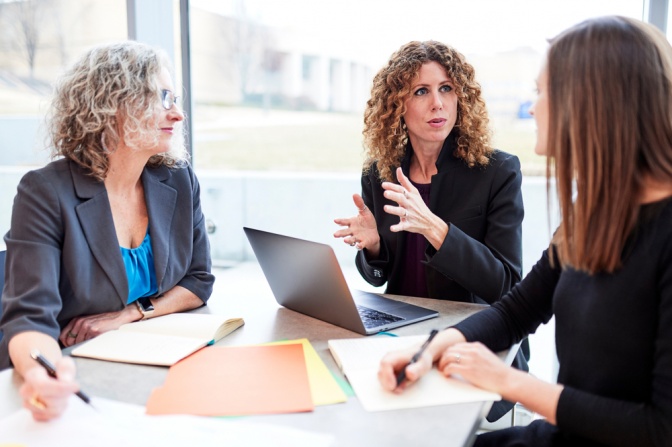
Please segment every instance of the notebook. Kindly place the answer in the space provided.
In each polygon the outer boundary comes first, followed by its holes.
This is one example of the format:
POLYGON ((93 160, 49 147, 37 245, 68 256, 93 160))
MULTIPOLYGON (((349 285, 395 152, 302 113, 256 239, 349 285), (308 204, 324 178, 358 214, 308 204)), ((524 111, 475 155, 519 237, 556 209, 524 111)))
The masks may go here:
POLYGON ((369 335, 439 316, 437 311, 383 297, 377 294, 349 289, 331 246, 323 244, 250 228, 243 228, 265 276, 278 303, 287 308, 364 335, 369 335))

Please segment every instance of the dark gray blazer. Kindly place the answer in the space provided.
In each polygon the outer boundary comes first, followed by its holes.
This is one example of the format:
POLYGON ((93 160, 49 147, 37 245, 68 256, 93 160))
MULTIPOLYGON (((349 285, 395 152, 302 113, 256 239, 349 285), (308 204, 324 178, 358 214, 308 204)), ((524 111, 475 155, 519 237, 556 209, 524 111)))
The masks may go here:
MULTIPOLYGON (((496 150, 487 166, 470 168, 460 159, 454 157, 455 142, 452 134, 445 142, 436 164, 439 172, 431 178, 430 210, 448 224, 449 232, 438 252, 428 242, 426 252, 425 269, 429 297, 456 301, 493 303, 520 281, 522 272, 522 222, 524 214, 521 187, 522 177, 518 157, 496 150)), ((399 223, 399 218, 384 211, 384 204, 398 205, 384 197, 378 171, 375 167, 362 175, 362 196, 365 203, 374 214, 381 240, 380 259, 368 262, 363 251, 358 252, 356 259, 357 268, 365 279, 374 286, 387 285, 386 293, 398 294, 403 273, 406 233, 392 233, 389 226, 399 223)), ((412 150, 409 144, 407 155, 400 165, 407 176, 412 150)))
MULTIPOLYGON (((4 335, 0 343, 0 369, 10 366, 7 343, 15 334, 29 330, 42 332, 57 339, 61 330, 73 317, 122 310, 126 305, 129 288, 117 238, 108 197, 104 184, 87 175, 77 164, 62 158, 42 168, 28 173, 22 178, 14 201, 10 231, 5 236, 7 251, 5 274, 6 282, 2 297, 3 310, 0 327, 4 335)), ((145 193, 159 296, 179 284, 198 296, 205 304, 212 291, 214 277, 211 273, 210 249, 200 203, 200 187, 191 167, 179 168, 145 168, 141 177, 145 193)))

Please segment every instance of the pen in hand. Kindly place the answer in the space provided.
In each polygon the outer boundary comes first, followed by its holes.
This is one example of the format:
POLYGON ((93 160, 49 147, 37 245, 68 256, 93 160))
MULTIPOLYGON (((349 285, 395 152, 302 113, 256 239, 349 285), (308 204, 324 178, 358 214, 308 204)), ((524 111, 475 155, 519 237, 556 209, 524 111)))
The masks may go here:
MULTIPOLYGON (((56 368, 37 350, 35 349, 31 351, 31 357, 46 370, 47 374, 51 377, 57 379, 56 368)), ((80 390, 75 393, 77 397, 87 404, 88 404, 93 408, 95 408, 91 403, 90 397, 82 391, 80 390)))
POLYGON ((439 331, 434 328, 430 333, 428 338, 423 344, 418 351, 414 354, 409 363, 404 366, 399 372, 396 377, 396 386, 398 387, 406 378, 406 368, 410 365, 418 361, 425 350, 439 331))

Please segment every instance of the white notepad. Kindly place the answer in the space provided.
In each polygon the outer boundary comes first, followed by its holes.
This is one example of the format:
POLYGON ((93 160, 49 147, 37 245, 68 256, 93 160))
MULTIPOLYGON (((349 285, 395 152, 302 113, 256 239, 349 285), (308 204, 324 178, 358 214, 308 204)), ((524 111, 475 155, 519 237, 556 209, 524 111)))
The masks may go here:
POLYGON ((378 380, 377 375, 380 360, 386 352, 412 346, 418 346, 426 340, 427 336, 416 336, 396 337, 376 336, 367 338, 328 340, 328 345, 332 355, 347 378, 365 410, 370 411, 380 411, 482 401, 496 401, 502 399, 499 394, 477 388, 460 378, 444 376, 435 368, 402 393, 398 394, 384 390, 378 380))

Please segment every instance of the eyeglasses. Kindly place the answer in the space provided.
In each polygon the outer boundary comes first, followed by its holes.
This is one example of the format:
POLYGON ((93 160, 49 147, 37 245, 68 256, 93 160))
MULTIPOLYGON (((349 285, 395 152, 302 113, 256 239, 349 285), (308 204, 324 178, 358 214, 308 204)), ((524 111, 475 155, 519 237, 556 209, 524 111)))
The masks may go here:
POLYGON ((170 90, 163 89, 161 92, 161 102, 164 109, 169 110, 174 106, 172 105, 178 105, 179 96, 175 96, 170 90))

